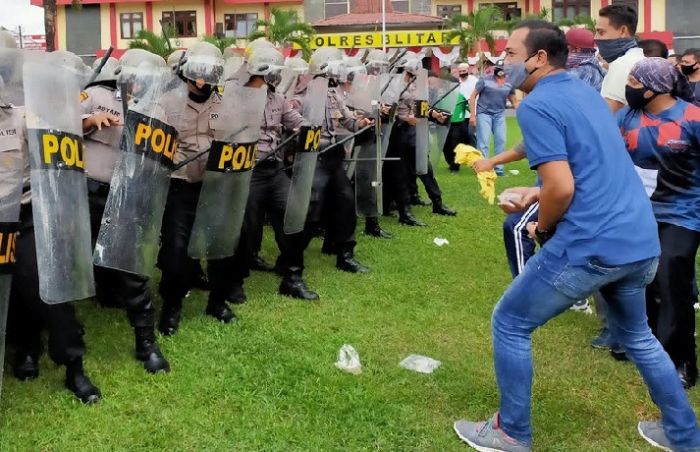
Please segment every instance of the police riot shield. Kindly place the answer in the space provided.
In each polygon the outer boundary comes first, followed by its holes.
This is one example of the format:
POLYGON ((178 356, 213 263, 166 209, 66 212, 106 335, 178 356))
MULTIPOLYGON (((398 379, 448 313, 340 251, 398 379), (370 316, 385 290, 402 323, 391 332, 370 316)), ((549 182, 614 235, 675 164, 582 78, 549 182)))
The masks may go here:
POLYGON ((216 136, 211 145, 188 249, 188 253, 191 257, 199 259, 221 259, 233 255, 238 244, 243 223, 259 136, 267 98, 267 90, 240 86, 229 86, 224 95, 219 119, 223 129, 215 131, 216 136))
POLYGON ((382 158, 386 156, 390 142, 391 131, 395 122, 396 110, 402 89, 403 74, 389 74, 380 75, 382 91, 380 95, 382 105, 390 107, 390 112, 382 120, 379 128, 382 138, 381 142, 382 146, 382 158))
MULTIPOLYGON (((355 189, 356 211, 358 215, 367 216, 376 216, 381 213, 382 203, 382 185, 381 180, 382 170, 382 144, 383 138, 378 127, 372 131, 368 131, 369 137, 360 137, 360 143, 355 154, 355 189)), ((382 78, 376 75, 358 74, 354 78, 348 102, 353 105, 356 112, 360 112, 363 116, 373 118, 377 121, 379 110, 379 102, 382 78)))
POLYGON ((317 160, 320 141, 321 125, 325 115, 328 87, 328 80, 324 78, 315 78, 308 83, 301 113, 310 125, 302 127, 298 136, 297 148, 294 156, 293 171, 285 213, 283 229, 286 234, 293 234, 303 231, 308 211, 314 174, 317 160))
POLYGON ((429 104, 449 117, 445 124, 430 122, 430 157, 434 164, 439 159, 446 142, 450 126, 449 118, 454 111, 457 100, 459 94, 458 83, 452 82, 437 78, 431 78, 429 85, 429 104))
POLYGON ((96 294, 91 259, 91 239, 86 179, 84 168, 82 125, 79 102, 80 80, 72 73, 62 67, 44 62, 26 61, 23 73, 25 92, 26 121, 31 171, 32 202, 40 297, 46 303, 53 304, 88 298, 96 294))
POLYGON ((429 136, 429 130, 428 111, 429 107, 428 100, 428 71, 423 68, 416 70, 414 82, 416 86, 413 112, 417 121, 416 128, 415 158, 416 157, 415 165, 416 175, 422 175, 427 174, 428 170, 429 136))
MULTIPOLYGON (((15 246, 19 224, 20 201, 22 190, 22 180, 24 165, 21 132, 23 128, 23 114, 21 109, 4 106, 0 108, 0 255, 0 364, 4 361, 4 356, 6 324, 13 267, 15 262, 15 246)), ((2 388, 3 366, 0 365, 0 393, 2 388)), ((2 52, 0 52, 0 61, 2 61, 2 52)))
POLYGON ((121 153, 111 181, 110 189, 97 239, 93 257, 95 265, 149 277, 154 269, 158 250, 161 226, 177 144, 178 130, 187 99, 187 88, 183 81, 166 68, 149 68, 125 68, 120 75, 119 85, 129 104, 120 145, 121 153))

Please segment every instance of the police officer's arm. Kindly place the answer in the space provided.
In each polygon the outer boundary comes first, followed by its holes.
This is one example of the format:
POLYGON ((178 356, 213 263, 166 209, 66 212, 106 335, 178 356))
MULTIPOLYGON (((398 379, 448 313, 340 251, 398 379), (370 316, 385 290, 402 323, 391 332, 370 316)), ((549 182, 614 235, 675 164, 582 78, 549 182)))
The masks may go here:
POLYGON ((117 125, 119 122, 119 118, 111 114, 105 112, 93 113, 94 104, 92 96, 91 96, 85 91, 81 93, 81 112, 83 132, 87 133, 95 129, 100 130, 103 126, 108 127, 112 125, 117 125))
POLYGON ((282 125, 288 130, 295 130, 300 128, 306 122, 304 118, 301 114, 299 110, 301 109, 301 103, 293 101, 287 101, 285 100, 283 104, 282 121, 282 125))
POLYGON ((403 121, 413 126, 417 125, 417 120, 411 113, 413 106, 413 99, 409 96, 402 96, 399 103, 403 104, 403 108, 399 108, 398 118, 403 121))
POLYGON ((373 123, 373 120, 369 118, 356 119, 354 115, 341 99, 338 99, 340 110, 342 116, 339 120, 340 124, 345 128, 351 131, 356 131, 365 127, 373 123))

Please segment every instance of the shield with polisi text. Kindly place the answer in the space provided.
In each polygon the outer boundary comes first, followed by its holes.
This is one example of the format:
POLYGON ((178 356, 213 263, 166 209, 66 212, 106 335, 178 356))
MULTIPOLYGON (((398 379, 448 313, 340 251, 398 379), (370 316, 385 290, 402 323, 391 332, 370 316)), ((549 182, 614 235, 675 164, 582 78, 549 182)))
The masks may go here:
POLYGON ((95 265, 149 277, 154 269, 160 241, 161 224, 177 147, 178 129, 187 102, 187 88, 182 80, 165 68, 149 68, 145 69, 131 69, 120 74, 120 85, 129 102, 120 145, 121 154, 114 172, 93 256, 95 265))
POLYGON ((416 70, 416 77, 414 82, 416 86, 413 113, 417 121, 416 128, 416 136, 415 157, 416 155, 415 169, 417 175, 424 175, 428 173, 429 133, 428 112, 429 108, 428 99, 428 71, 423 68, 416 70))
POLYGON ((243 223, 257 147, 267 99, 267 88, 253 88, 235 85, 231 85, 224 93, 219 116, 215 122, 221 126, 215 130, 215 138, 211 145, 187 253, 193 258, 222 259, 233 255, 238 244, 243 223))
POLYGON ((54 304, 89 298, 95 294, 95 288, 91 258, 90 222, 83 150, 82 124, 80 112, 80 79, 64 68, 44 61, 29 61, 24 64, 25 105, 29 160, 31 169, 32 204, 40 296, 45 303, 54 304))
MULTIPOLYGON (((436 78, 431 78, 429 82, 429 104, 449 117, 451 116, 455 108, 459 94, 458 83, 436 78)), ((442 154, 448 136, 450 125, 449 118, 445 124, 433 123, 432 121, 429 128, 430 136, 430 159, 435 165, 442 154)))
POLYGON ((309 82, 303 103, 302 114, 309 124, 309 126, 302 127, 298 136, 298 143, 294 158, 293 171, 284 219, 283 229, 286 234, 291 234, 301 232, 305 224, 311 196, 312 184, 318 156, 318 152, 320 144, 321 126, 325 113, 328 89, 328 78, 315 78, 309 82))

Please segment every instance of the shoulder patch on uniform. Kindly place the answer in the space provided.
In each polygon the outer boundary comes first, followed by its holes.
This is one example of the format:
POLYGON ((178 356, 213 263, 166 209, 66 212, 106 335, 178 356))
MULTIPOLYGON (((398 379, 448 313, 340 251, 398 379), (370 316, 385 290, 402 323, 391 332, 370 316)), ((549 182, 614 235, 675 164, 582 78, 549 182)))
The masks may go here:
POLYGON ((89 94, 85 91, 82 91, 80 94, 80 101, 81 103, 88 99, 89 98, 89 94))

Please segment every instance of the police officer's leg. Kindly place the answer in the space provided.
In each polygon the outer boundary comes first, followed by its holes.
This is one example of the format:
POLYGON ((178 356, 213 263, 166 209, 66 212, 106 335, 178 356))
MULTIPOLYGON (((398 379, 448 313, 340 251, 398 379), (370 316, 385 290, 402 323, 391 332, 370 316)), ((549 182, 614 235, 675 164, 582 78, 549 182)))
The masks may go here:
POLYGON ((193 262, 186 253, 194 220, 199 192, 200 184, 190 184, 182 180, 172 179, 167 199, 163 218, 161 236, 161 247, 158 257, 158 265, 162 272, 159 291, 163 301, 163 306, 158 329, 165 335, 171 335, 175 333, 179 326, 182 304, 184 298, 191 286, 191 278, 194 273, 193 262))
MULTIPOLYGON (((89 197, 89 208, 91 228, 92 243, 94 248, 98 236, 109 190, 109 185, 90 179, 87 182, 89 197)), ((109 269, 98 266, 94 266, 94 274, 96 286, 96 299, 99 305, 104 307, 119 308, 123 308, 120 298, 116 296, 116 283, 113 277, 113 272, 109 269)))
MULTIPOLYGON (((46 327, 48 331, 48 349, 50 358, 59 365, 66 366, 66 376, 65 385, 82 403, 93 403, 98 401, 101 396, 99 389, 93 385, 83 370, 83 358, 85 347, 83 339, 83 329, 76 319, 73 305, 69 303, 52 305, 46 304, 40 299, 34 232, 32 221, 31 207, 25 205, 22 210, 20 234, 16 244, 16 255, 18 266, 13 275, 11 294, 11 305, 22 304, 25 317, 25 323, 35 322, 46 327)), ((31 328, 30 343, 18 346, 19 351, 24 348, 26 352, 35 354, 35 358, 38 359, 36 336, 37 328, 31 328)), ((35 378, 38 373, 38 366, 36 371, 35 378)))
POLYGON ((233 284, 230 272, 233 265, 234 258, 230 257, 225 259, 209 260, 207 267, 210 276, 211 284, 211 288, 206 309, 206 314, 224 323, 229 323, 237 319, 234 313, 228 306, 226 302, 226 298, 231 292, 233 284))
MULTIPOLYGON (((279 289, 279 294, 310 301, 319 299, 318 294, 308 289, 303 279, 304 263, 304 253, 312 237, 306 230, 295 234, 285 234, 283 226, 286 207, 290 186, 290 179, 284 171, 276 171, 271 182, 271 187, 268 200, 268 214, 275 234, 275 238, 280 251, 280 256, 278 260, 278 270, 283 276, 279 289)), ((318 184, 323 183, 324 175, 318 173, 317 166, 318 184)), ((318 201, 312 201, 312 205, 318 205, 318 201)), ((318 197, 312 194, 312 200, 318 197)))
POLYGON ((431 200, 433 213, 446 216, 455 216, 457 212, 444 205, 442 198, 442 194, 435 176, 431 162, 428 162, 428 172, 424 175, 418 176, 423 184, 428 195, 431 200))
POLYGON ((384 166, 386 169, 385 175, 387 185, 392 187, 392 196, 396 202, 399 213, 399 223, 410 226, 425 226, 425 224, 414 217, 411 211, 410 196, 407 185, 408 176, 409 171, 406 167, 406 159, 405 154, 408 152, 415 152, 415 147, 405 149, 404 146, 403 136, 410 133, 410 127, 405 125, 395 125, 392 131, 388 156, 398 158, 400 160, 387 161, 384 166))
POLYGON ((336 267, 341 270, 353 273, 366 273, 370 270, 358 262, 354 257, 354 249, 356 244, 355 233, 357 219, 355 208, 354 190, 341 165, 339 164, 332 169, 328 190, 327 205, 332 206, 333 212, 332 218, 329 224, 330 228, 327 232, 328 236, 338 245, 336 267))

